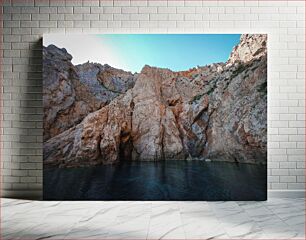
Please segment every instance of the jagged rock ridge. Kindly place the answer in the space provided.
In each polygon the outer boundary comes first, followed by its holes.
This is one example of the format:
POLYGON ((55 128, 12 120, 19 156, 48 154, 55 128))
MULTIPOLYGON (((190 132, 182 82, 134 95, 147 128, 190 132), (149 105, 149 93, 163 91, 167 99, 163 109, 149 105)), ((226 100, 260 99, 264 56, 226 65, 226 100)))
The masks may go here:
POLYGON ((60 49, 53 45, 43 48, 43 65, 44 69, 43 73, 44 89, 43 93, 44 113, 44 139, 45 141, 59 134, 81 122, 90 112, 93 112, 103 107, 120 94, 125 92, 134 85, 134 74, 113 68, 107 65, 103 65, 95 63, 87 63, 75 66, 71 63, 72 57, 65 49, 60 49))
MULTIPOLYGON (((139 74, 125 77, 124 87, 116 90, 121 94, 101 109, 90 114, 79 124, 46 141, 44 145, 44 164, 65 167, 116 163, 122 161, 149 161, 203 159, 207 158, 217 161, 228 161, 248 163, 266 163, 267 123, 267 55, 266 45, 267 35, 255 35, 242 35, 240 42, 233 50, 229 59, 226 63, 213 64, 180 72, 174 72, 168 69, 155 68, 146 65, 139 74)), ((97 78, 102 86, 111 86, 106 79, 102 81, 97 78)), ((86 65, 82 65, 82 73, 97 75, 89 71, 85 71, 86 65)))

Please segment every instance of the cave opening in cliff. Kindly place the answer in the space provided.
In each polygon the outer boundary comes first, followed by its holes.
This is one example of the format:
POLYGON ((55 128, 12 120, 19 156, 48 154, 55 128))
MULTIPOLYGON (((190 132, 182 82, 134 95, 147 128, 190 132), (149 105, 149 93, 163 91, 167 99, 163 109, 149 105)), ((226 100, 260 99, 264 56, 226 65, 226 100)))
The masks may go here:
POLYGON ((127 132, 121 131, 120 141, 119 148, 119 163, 129 162, 132 161, 132 153, 133 147, 132 140, 130 134, 130 132, 127 132))

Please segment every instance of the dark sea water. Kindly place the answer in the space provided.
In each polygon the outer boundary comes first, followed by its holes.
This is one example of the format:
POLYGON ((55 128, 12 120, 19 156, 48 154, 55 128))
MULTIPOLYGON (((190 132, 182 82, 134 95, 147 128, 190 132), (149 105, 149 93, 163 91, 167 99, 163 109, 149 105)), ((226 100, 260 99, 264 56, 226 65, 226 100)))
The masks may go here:
POLYGON ((130 162, 117 165, 111 165, 80 168, 68 168, 44 169, 44 199, 49 200, 205 200, 209 201, 226 200, 266 200, 267 196, 267 173, 266 166, 258 165, 223 162, 181 161, 167 161, 163 162, 130 162))

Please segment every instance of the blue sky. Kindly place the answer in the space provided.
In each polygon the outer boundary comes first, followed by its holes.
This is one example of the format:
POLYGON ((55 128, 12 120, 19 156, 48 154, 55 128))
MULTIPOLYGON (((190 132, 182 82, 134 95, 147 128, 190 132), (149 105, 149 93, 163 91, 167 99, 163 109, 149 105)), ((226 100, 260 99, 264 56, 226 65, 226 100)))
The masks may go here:
POLYGON ((219 62, 224 62, 228 59, 233 47, 239 43, 240 34, 103 34, 99 35, 48 35, 44 36, 44 46, 53 44, 61 48, 66 48, 68 52, 72 54, 73 58, 72 62, 75 64, 80 64, 87 61, 96 62, 103 64, 107 63, 111 66, 134 72, 139 72, 145 64, 158 67, 167 68, 175 71, 186 70, 193 67, 219 62))

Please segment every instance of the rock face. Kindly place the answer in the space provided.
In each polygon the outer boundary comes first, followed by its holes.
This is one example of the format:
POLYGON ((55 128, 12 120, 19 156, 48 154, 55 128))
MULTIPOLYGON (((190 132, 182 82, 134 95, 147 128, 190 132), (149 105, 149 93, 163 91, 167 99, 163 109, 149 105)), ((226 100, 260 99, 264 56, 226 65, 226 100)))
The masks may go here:
POLYGON ((129 72, 125 72, 121 70, 110 67, 111 66, 92 63, 86 63, 81 65, 75 66, 71 63, 72 57, 65 49, 60 49, 53 45, 43 48, 43 65, 44 69, 43 73, 44 85, 43 97, 44 107, 44 141, 57 135, 81 122, 90 112, 93 112, 108 104, 109 102, 120 94, 125 92, 134 85, 134 75, 129 72))
POLYGON ((253 34, 243 34, 245 35, 241 35, 240 42, 233 50, 227 63, 229 65, 234 64, 232 63, 239 62, 246 63, 255 59, 257 59, 267 54, 267 35, 253 34))
POLYGON ((132 110, 131 106, 132 100, 132 96, 130 90, 124 95, 122 95, 114 100, 108 105, 95 112, 91 113, 79 124, 56 136, 48 140, 44 146, 44 163, 46 164, 62 166, 78 166, 102 164, 113 163, 118 162, 121 155, 124 154, 122 147, 128 144, 130 140, 131 126, 131 116, 132 110))
MULTIPOLYGON (((146 65, 139 74, 133 75, 106 65, 92 64, 88 63, 74 67, 70 62, 71 56, 62 50, 57 56, 58 60, 67 64, 61 64, 60 73, 51 79, 46 79, 50 86, 55 86, 47 94, 46 98, 58 99, 60 93, 64 95, 57 103, 54 108, 59 109, 68 109, 73 112, 76 104, 80 101, 92 104, 85 107, 84 114, 80 111, 75 115, 82 116, 87 115, 80 124, 73 122, 72 127, 67 126, 66 131, 51 135, 44 144, 44 164, 66 167, 116 163, 123 161, 150 161, 173 160, 210 159, 214 161, 226 161, 262 164, 266 164, 267 126, 267 51, 266 47, 267 35, 242 35, 239 43, 233 50, 228 61, 179 72, 174 72, 170 70, 152 67, 146 65), (91 101, 82 100, 81 87, 86 87, 91 101), (95 104, 99 105, 98 110, 94 111, 95 104)), ((60 117, 65 111, 58 110, 60 117)), ((54 75, 48 74, 47 78, 54 75)))

